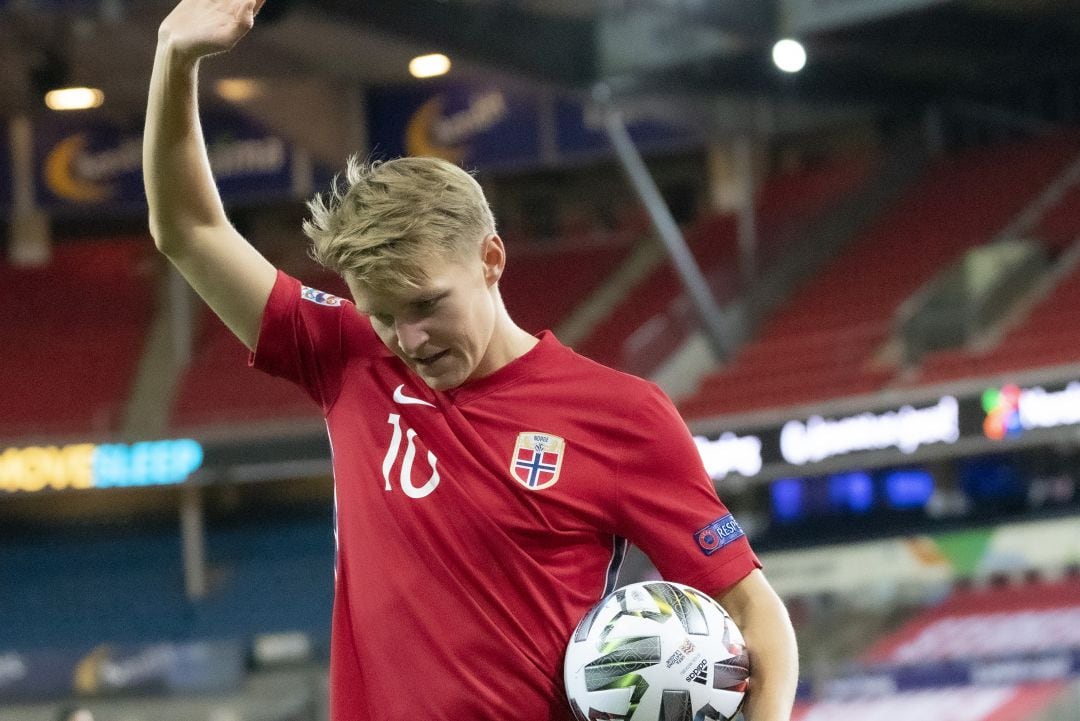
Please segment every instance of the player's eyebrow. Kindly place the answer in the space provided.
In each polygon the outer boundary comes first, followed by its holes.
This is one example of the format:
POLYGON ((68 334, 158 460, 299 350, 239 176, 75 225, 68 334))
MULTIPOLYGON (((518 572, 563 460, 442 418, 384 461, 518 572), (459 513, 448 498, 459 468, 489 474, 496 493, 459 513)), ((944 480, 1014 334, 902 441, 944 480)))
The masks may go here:
MULTIPOLYGON (((428 293, 422 293, 411 299, 402 301, 408 306, 413 308, 429 303, 433 303, 441 300, 451 295, 452 291, 450 288, 445 290, 435 290, 428 293)), ((377 308, 372 308, 362 304, 358 301, 354 301, 354 306, 357 312, 362 315, 369 316, 379 315, 381 311, 377 308)))
POLYGON ((425 294, 418 297, 410 302, 411 305, 416 306, 429 303, 433 303, 443 299, 451 294, 451 290, 447 289, 442 291, 437 291, 430 294, 425 294))

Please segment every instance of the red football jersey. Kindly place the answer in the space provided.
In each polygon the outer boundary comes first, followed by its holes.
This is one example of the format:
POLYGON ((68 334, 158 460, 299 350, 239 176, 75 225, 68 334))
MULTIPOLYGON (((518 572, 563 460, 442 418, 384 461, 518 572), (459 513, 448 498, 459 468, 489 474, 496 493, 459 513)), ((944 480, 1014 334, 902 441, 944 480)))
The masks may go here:
POLYGON ((652 383, 606 368, 578 355, 545 332, 532 350, 491 375, 445 392, 431 390, 382 344, 367 320, 348 301, 307 288, 280 272, 263 317, 254 366, 298 383, 323 407, 330 435, 336 491, 337 555, 331 650, 331 716, 334 721, 497 720, 540 721, 572 717, 563 689, 561 664, 568 639, 581 616, 613 586, 627 540, 640 546, 666 578, 717 595, 760 566, 741 530, 718 499, 687 428, 666 396, 652 383))

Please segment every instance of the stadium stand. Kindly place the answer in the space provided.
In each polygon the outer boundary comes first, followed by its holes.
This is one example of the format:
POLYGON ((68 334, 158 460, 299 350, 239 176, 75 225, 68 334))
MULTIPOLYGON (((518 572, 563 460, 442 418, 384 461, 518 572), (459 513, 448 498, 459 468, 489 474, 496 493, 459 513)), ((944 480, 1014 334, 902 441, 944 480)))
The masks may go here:
POLYGON ((128 391, 139 361, 147 329, 157 306, 153 244, 148 238, 115 238, 58 244, 48 265, 28 268, 0 265, 0 302, 5 310, 2 325, 4 362, 0 382, 0 437, 13 439, 63 436, 102 437, 118 431, 128 391))
MULTIPOLYGON (((596 324, 589 335, 576 347, 577 351, 602 363, 625 369, 634 364, 626 351, 627 344, 632 342, 632 336, 654 318, 665 313, 679 295, 681 287, 676 271, 669 261, 664 262, 636 283, 627 293, 624 300, 611 309, 607 316, 596 324)), ((737 241, 735 221, 733 215, 711 215, 700 220, 685 233, 688 246, 704 272, 710 273, 715 292, 722 290, 730 293, 738 274, 730 270, 737 266, 737 241)), ((667 340, 677 342, 679 336, 669 333, 667 340)))
POLYGON ((204 625, 198 632, 203 635, 221 636, 232 632, 249 637, 261 633, 289 631, 301 631, 316 641, 319 648, 326 649, 329 636, 329 618, 333 594, 334 541, 332 510, 321 504, 317 509, 294 511, 286 517, 263 518, 253 517, 211 529, 208 540, 210 566, 216 569, 220 585, 217 593, 201 603, 204 625))
POLYGON ((1080 269, 1076 269, 1033 308, 1023 322, 1016 325, 994 346, 984 351, 961 348, 940 351, 927 356, 910 382, 926 384, 968 377, 1047 367, 1080 361, 1080 332, 1075 323, 1076 308, 1080 306, 1080 269))
MULTIPOLYGON (((284 419, 317 421, 321 418, 318 406, 299 388, 288 382, 247 368, 248 351, 224 324, 200 301, 198 314, 200 331, 195 341, 191 361, 184 370, 173 399, 169 425, 175 430, 189 430, 241 423, 250 424, 284 419)), ((291 258, 275 259, 278 266, 293 274, 309 286, 347 297, 348 290, 340 278, 317 267, 294 247, 291 258)))
POLYGON ((1008 586, 957 590, 940 604, 913 618, 898 631, 879 640, 863 657, 867 663, 927 663, 935 661, 959 659, 996 658, 1080 648, 1080 579, 1068 579, 1055 582, 1038 581, 1008 586))
POLYGON ((680 405, 683 414, 692 418, 791 405, 870 392, 879 389, 894 376, 895 369, 874 360, 892 331, 894 314, 901 303, 966 250, 993 238, 1080 152, 1080 139, 1073 133, 1038 137, 993 147, 975 149, 936 160, 913 189, 833 263, 798 290, 788 303, 767 320, 756 338, 742 348, 731 364, 705 377, 697 393, 680 405))
POLYGON ((808 221, 832 205, 837 199, 862 183, 877 166, 877 159, 869 155, 854 155, 787 171, 775 173, 762 185, 757 198, 757 219, 763 259, 767 261, 785 248, 791 234, 800 232, 808 221))
POLYGON ((938 351, 927 356, 908 382, 926 384, 975 375, 989 375, 1002 372, 1040 368, 1080 361, 1080 339, 1071 320, 1080 301, 1080 270, 1075 267, 1075 258, 1080 249, 1080 185, 1073 185, 1042 217, 1031 233, 1067 271, 1034 306, 1029 309, 997 342, 987 348, 961 348, 938 351))
MULTIPOLYGON (((801 227, 829 209, 837 200, 866 180, 875 165, 871 157, 855 157, 773 176, 763 183, 756 200, 759 238, 757 263, 765 268, 795 240, 801 227)), ((634 334, 654 318, 666 316, 662 347, 652 354, 654 363, 676 347, 688 329, 687 308, 678 274, 670 261, 666 261, 640 280, 577 347, 578 351, 600 362, 639 373, 648 372, 651 368, 641 368, 627 348, 632 347, 634 334)), ((709 214, 685 230, 685 240, 721 304, 734 299, 740 292, 737 225, 733 214, 709 214)))
POLYGON ((1000 687, 960 687, 907 692, 869 697, 821 701, 796 707, 792 721, 822 721, 840 719, 867 721, 881 719, 918 718, 924 721, 1020 721, 1029 719, 1051 703, 1061 694, 1064 685, 1061 681, 1000 687))
POLYGON ((99 527, 89 534, 53 533, 46 539, 21 538, 4 543, 3 554, 8 583, 20 589, 20 594, 3 596, 3 613, 9 622, 4 624, 1 645, 9 649, 65 648, 90 643, 129 643, 150 639, 159 640, 186 638, 184 622, 187 611, 182 578, 179 536, 172 530, 136 532, 130 529, 111 534, 99 527))
POLYGON ((294 418, 315 420, 319 418, 319 408, 305 393, 291 383, 249 369, 245 361, 247 350, 218 318, 208 311, 201 313, 202 330, 191 362, 184 371, 174 401, 170 424, 176 431, 219 425, 256 422, 271 419, 294 418))
MULTIPOLYGON (((794 717, 800 721, 831 718, 874 719, 916 715, 920 718, 963 721, 1039 718, 1065 696, 1068 683, 1061 671, 1064 655, 1080 650, 1080 580, 1069 578, 1057 581, 1034 580, 1010 585, 1000 582, 977 588, 960 587, 940 603, 912 616, 895 631, 878 635, 844 679, 822 680, 816 685, 817 699, 801 704, 794 717)), ((836 656, 827 663, 834 670, 851 665, 836 656)), ((800 634, 804 643, 813 636, 800 634)))
POLYGON ((564 236, 547 242, 507 238, 508 266, 499 290, 510 313, 520 326, 532 333, 554 328, 585 298, 589 297, 626 258, 640 234, 631 228, 617 231, 564 236))
POLYGON ((319 515, 301 514, 285 519, 252 519, 245 523, 209 528, 207 542, 212 581, 208 597, 190 602, 185 595, 180 537, 174 527, 63 529, 42 536, 7 539, 0 547, 0 567, 4 568, 5 586, 20 592, 0 594, 0 650, 68 649, 98 644, 151 644, 159 642, 222 638, 249 641, 254 634, 301 630, 321 643, 328 637, 332 584, 333 539, 328 508, 319 515))
POLYGON ((1073 185, 1043 216, 1038 224, 1032 231, 1032 235, 1041 240, 1052 253, 1059 253, 1065 250, 1080 238, 1080 185, 1073 185))

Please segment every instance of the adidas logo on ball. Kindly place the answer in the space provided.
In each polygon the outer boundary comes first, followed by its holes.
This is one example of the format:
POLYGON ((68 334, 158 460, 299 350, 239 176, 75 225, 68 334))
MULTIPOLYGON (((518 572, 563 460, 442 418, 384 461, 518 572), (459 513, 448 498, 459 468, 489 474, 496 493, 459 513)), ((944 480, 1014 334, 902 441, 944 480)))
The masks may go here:
POLYGON ((706 683, 708 674, 707 672, 708 662, 703 659, 699 663, 685 678, 685 681, 697 683, 704 685, 706 683))

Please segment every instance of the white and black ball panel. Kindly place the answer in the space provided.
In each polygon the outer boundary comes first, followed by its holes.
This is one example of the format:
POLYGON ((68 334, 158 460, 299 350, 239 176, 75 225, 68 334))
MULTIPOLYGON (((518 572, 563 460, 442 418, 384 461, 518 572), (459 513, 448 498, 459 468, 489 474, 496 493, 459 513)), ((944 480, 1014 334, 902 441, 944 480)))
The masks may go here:
POLYGON ((678 584, 654 581, 633 584, 620 588, 596 604, 582 619, 571 638, 564 665, 566 688, 575 715, 582 721, 613 719, 660 721, 701 721, 705 719, 729 719, 737 713, 748 687, 748 658, 741 633, 721 606, 703 592, 678 584))

